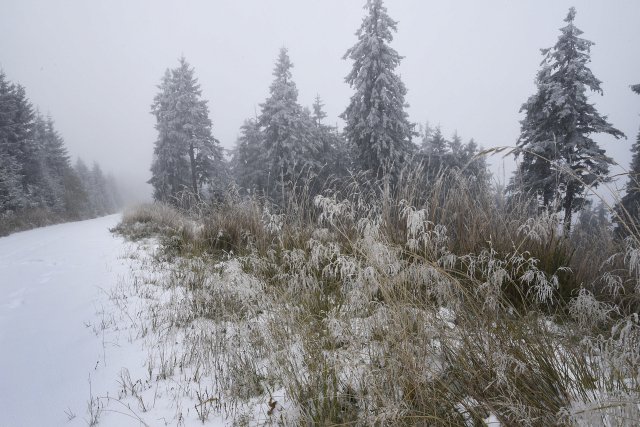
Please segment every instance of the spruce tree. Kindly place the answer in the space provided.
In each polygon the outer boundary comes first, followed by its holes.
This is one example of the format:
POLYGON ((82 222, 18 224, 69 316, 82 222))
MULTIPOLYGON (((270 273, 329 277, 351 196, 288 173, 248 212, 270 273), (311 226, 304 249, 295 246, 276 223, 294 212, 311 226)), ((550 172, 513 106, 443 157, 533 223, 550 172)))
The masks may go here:
POLYGON ((395 174, 412 151, 413 124, 409 122, 405 101, 406 89, 400 78, 394 71, 403 58, 389 45, 393 39, 392 32, 397 31, 397 23, 389 17, 381 0, 368 0, 365 7, 367 14, 356 34, 358 38, 357 43, 347 51, 344 57, 353 60, 353 69, 344 79, 355 91, 348 106, 342 116, 346 123, 344 132, 349 142, 353 144, 357 151, 357 158, 360 168, 373 173, 379 179, 387 172, 395 174))
POLYGON ((317 159, 319 149, 318 142, 313 139, 312 131, 313 125, 310 117, 297 102, 298 90, 292 79, 291 70, 293 66, 286 48, 281 48, 273 73, 274 79, 270 87, 270 95, 261 106, 261 113, 258 119, 263 141, 263 155, 264 162, 263 169, 266 173, 267 181, 265 188, 268 196, 275 200, 284 201, 289 186, 294 187, 301 174, 314 175, 317 171, 319 165, 317 159))
POLYGON ((319 95, 317 95, 312 106, 313 112, 311 117, 312 117, 315 132, 313 138, 319 142, 320 150, 319 158, 323 169, 327 170, 329 165, 332 163, 333 159, 332 134, 328 126, 326 126, 323 122, 327 115, 323 109, 324 105, 319 95))
POLYGON ((266 171, 264 167, 264 152, 262 151, 263 139, 262 133, 256 121, 248 118, 241 127, 239 136, 234 149, 231 164, 234 178, 239 187, 251 193, 262 190, 267 181, 266 171))
MULTIPOLYGON (((616 229, 617 236, 626 236, 631 232, 637 235, 640 233, 640 130, 639 132, 636 141, 631 147, 632 157, 629 173, 629 177, 626 186, 626 193, 616 206, 614 219, 617 224, 616 229)), ((640 94, 640 84, 631 87, 634 92, 640 94)))
POLYGON ((322 168, 318 178, 317 191, 330 179, 338 180, 347 176, 350 169, 351 156, 346 142, 336 128, 325 124, 324 119, 328 116, 323 109, 324 105, 319 95, 317 95, 313 105, 312 119, 315 126, 313 139, 319 142, 320 149, 319 158, 322 168))
POLYGON ((91 172, 85 162, 81 158, 77 158, 75 165, 73 166, 74 172, 78 179, 84 191, 84 199, 81 205, 81 215, 88 218, 97 216, 98 214, 95 204, 96 197, 93 193, 92 177, 91 172))
POLYGON ((90 171, 89 191, 92 202, 97 216, 102 216, 111 213, 113 208, 113 204, 107 189, 107 183, 101 168, 97 162, 94 162, 90 171))
POLYGON ((426 154, 430 149, 430 144, 433 133, 435 129, 431 127, 429 121, 426 121, 424 126, 420 125, 419 134, 420 138, 419 151, 426 154))
POLYGON ((26 199, 24 190, 22 186, 22 167, 19 160, 20 154, 19 136, 16 133, 16 123, 15 118, 18 108, 16 104, 15 93, 15 86, 7 80, 6 75, 0 69, 0 214, 6 212, 15 211, 23 207, 26 203, 26 199))
POLYGON ((453 134, 451 138, 452 139, 448 141, 449 148, 451 152, 455 155, 460 153, 463 147, 462 138, 461 138, 456 130, 453 134))
POLYGON ((21 208, 24 204, 23 193, 21 190, 20 166, 14 157, 12 157, 0 144, 0 215, 5 212, 13 212, 21 208))
POLYGON ((486 159, 484 156, 479 156, 479 147, 472 137, 468 143, 463 146, 461 153, 462 161, 461 166, 465 175, 475 181, 475 182, 484 186, 488 185, 490 177, 490 173, 487 166, 486 159))
POLYGON ((152 106, 152 113, 156 118, 156 128, 158 132, 158 138, 155 143, 151 183, 154 188, 154 199, 176 203, 179 194, 184 191, 188 191, 198 199, 203 188, 209 190, 215 185, 217 179, 224 175, 224 163, 221 148, 218 141, 212 136, 207 101, 202 99, 200 86, 194 75, 194 70, 182 56, 176 69, 166 71, 152 106))
POLYGON ((586 202, 585 187, 595 187, 606 178, 612 161, 592 138, 591 134, 606 133, 618 138, 625 136, 607 121, 607 117, 599 114, 594 105, 588 102, 587 90, 602 94, 601 83, 593 74, 587 65, 590 61, 590 49, 593 43, 579 36, 583 33, 573 24, 577 12, 571 7, 565 21, 567 25, 560 29, 561 33, 554 47, 542 50, 544 58, 536 80, 537 92, 528 99, 521 109, 526 115, 521 122, 521 134, 519 138, 517 155, 522 157, 517 175, 519 182, 512 182, 512 189, 519 186, 522 191, 535 196, 542 207, 564 210, 564 225, 569 231, 573 212, 579 210, 586 202))
POLYGON ((425 179, 427 183, 433 182, 446 166, 449 144, 442 133, 440 125, 432 128, 427 125, 420 148, 419 153, 423 163, 425 179))
POLYGON ((0 203, 5 209, 14 211, 30 207, 34 207, 41 204, 42 191, 39 191, 42 180, 38 178, 40 174, 39 151, 33 137, 34 127, 34 113, 32 105, 27 98, 25 88, 9 81, 4 73, 0 71, 0 161, 0 203))
POLYGON ((54 213, 61 214, 69 211, 65 205, 66 190, 65 187, 65 178, 68 174, 70 168, 69 157, 63 140, 59 133, 57 132, 52 117, 45 119, 39 116, 36 120, 37 124, 36 127, 42 127, 42 139, 39 143, 41 151, 42 173, 44 181, 43 186, 46 192, 45 197, 48 206, 54 213))
POLYGON ((316 127, 321 127, 323 124, 323 120, 328 116, 324 111, 324 104, 320 96, 316 94, 316 97, 312 106, 313 112, 312 118, 316 127))
POLYGON ((73 168, 67 168, 64 173, 63 180, 64 195, 63 196, 63 205, 65 209, 65 217, 72 220, 76 220, 83 219, 88 217, 89 204, 88 195, 82 182, 73 168))
POLYGON ((448 148, 452 145, 449 141, 448 142, 442 133, 440 125, 439 125, 432 131, 431 136, 426 144, 423 144, 427 154, 434 156, 437 158, 441 158, 448 152, 448 148))

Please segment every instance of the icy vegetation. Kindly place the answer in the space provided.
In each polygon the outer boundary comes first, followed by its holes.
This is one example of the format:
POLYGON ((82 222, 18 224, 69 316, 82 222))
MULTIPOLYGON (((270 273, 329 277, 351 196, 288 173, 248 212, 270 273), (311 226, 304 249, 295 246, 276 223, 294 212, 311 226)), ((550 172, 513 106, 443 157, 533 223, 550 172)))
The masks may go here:
MULTIPOLYGON (((61 301, 56 291, 65 285, 56 281, 29 310, 28 325, 47 322, 48 296, 69 316, 52 316, 67 328, 90 300, 96 308, 85 325, 93 340, 47 340, 56 357, 69 356, 61 371, 75 379, 100 346, 81 412, 75 391, 55 397, 73 397, 66 414, 69 422, 97 425, 183 425, 206 424, 310 426, 428 425, 461 426, 640 425, 640 185, 640 139, 632 146, 633 158, 625 196, 616 193, 613 207, 595 191, 610 182, 612 161, 594 138, 602 134, 624 137, 590 101, 590 94, 603 92, 589 65, 592 44, 575 25, 576 9, 570 8, 555 46, 544 50, 534 94, 525 102, 517 146, 481 150, 473 139, 465 143, 457 133, 447 140, 439 126, 416 128, 407 114, 407 90, 396 69, 403 58, 391 45, 397 26, 380 0, 368 0, 355 43, 343 56, 353 64, 345 80, 354 92, 342 115, 344 129, 327 125, 319 95, 310 109, 300 105, 289 50, 280 48, 268 95, 243 126, 228 159, 213 132, 213 124, 194 68, 183 58, 163 75, 151 108, 157 133, 150 172, 155 203, 128 209, 108 240, 104 225, 115 226, 115 218, 69 226, 70 247, 62 250, 64 235, 57 234, 46 261, 55 273, 59 260, 69 287, 84 299, 61 301), (508 185, 494 185, 484 156, 501 153, 516 156, 520 162, 508 185), (94 273, 107 283, 98 297, 80 285, 94 273), (73 277, 75 264, 92 266, 73 277), (113 254, 127 240, 125 256, 113 254), (105 255, 106 272, 95 264, 105 255), (97 241, 82 241, 83 231, 97 241)), ((43 214, 44 221, 85 218, 110 212, 118 206, 115 188, 95 165, 91 172, 81 161, 73 169, 53 122, 35 114, 22 89, 0 74, 0 234, 40 224, 29 216, 43 214)), ((9 299, 0 312, 0 343, 17 351, 0 353, 0 365, 30 369, 18 319, 23 295, 49 280, 48 272, 23 270, 22 255, 8 244, 0 254, 0 265, 10 276, 9 299), (21 273, 35 288, 20 287, 21 273)), ((39 405, 14 371, 7 375, 12 400, 23 412, 39 405)), ((53 390, 53 373, 37 371, 53 390)), ((33 237, 24 247, 41 255, 33 237)), ((27 236, 48 236, 56 228, 27 236)), ((23 421, 14 410, 9 421, 23 421)), ((47 417, 29 412, 38 422, 47 417)))
POLYGON ((190 213, 159 204, 143 206, 127 213, 117 231, 134 239, 159 238, 160 244, 144 271, 113 297, 134 331, 148 343, 147 375, 126 381, 144 385, 140 390, 123 387, 124 402, 139 400, 138 411, 148 409, 152 389, 172 389, 175 412, 171 424, 195 416, 240 425, 477 425, 491 421, 506 425, 629 425, 640 419, 640 324, 638 320, 637 240, 628 239, 625 245, 594 239, 585 224, 579 224, 569 240, 558 234, 563 225, 549 215, 534 215, 520 227, 515 219, 526 211, 526 206, 507 206, 461 190, 471 184, 458 175, 446 178, 448 198, 432 191, 417 210, 410 183, 405 183, 403 194, 370 197, 376 193, 346 192, 318 197, 276 215, 266 202, 229 195, 222 204, 190 213))

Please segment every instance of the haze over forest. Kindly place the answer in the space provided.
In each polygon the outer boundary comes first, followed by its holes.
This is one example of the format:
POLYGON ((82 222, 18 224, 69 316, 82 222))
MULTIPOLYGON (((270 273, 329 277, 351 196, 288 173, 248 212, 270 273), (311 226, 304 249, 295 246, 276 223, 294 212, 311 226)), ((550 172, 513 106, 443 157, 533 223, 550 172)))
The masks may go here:
POLYGON ((0 7, 0 417, 0 425, 131 426, 171 425, 474 426, 640 426, 640 77, 638 1, 421 1, 417 0, 63 1, 15 1, 0 7))
MULTIPOLYGON (((26 87, 29 99, 45 114, 50 113, 71 154, 91 162, 95 160, 120 180, 127 199, 150 198, 149 173, 156 133, 150 107, 164 70, 176 67, 182 54, 194 68, 209 106, 214 135, 226 150, 233 148, 244 120, 259 114, 259 105, 267 97, 275 59, 281 46, 287 47, 294 66, 292 71, 302 106, 310 106, 317 94, 322 97, 328 117, 325 122, 344 127, 339 117, 353 92, 344 81, 352 62, 341 58, 356 39, 354 32, 362 20, 362 1, 194 1, 187 4, 165 1, 58 2, 22 0, 5 2, 0 19, 0 65, 9 79, 26 87)), ((640 76, 640 59, 636 53, 640 32, 640 3, 633 0, 609 2, 585 1, 440 1, 387 1, 388 12, 399 24, 392 45, 404 58, 397 70, 406 86, 411 122, 441 124, 447 138, 456 130, 465 141, 473 137, 483 148, 515 144, 520 132, 520 107, 535 90, 534 80, 542 58, 539 49, 554 45, 566 11, 572 5, 578 9, 577 23, 587 39, 597 43, 592 47, 590 68, 603 83, 604 96, 590 94, 600 112, 630 139, 617 141, 603 134, 596 139, 613 159, 628 169, 630 148, 638 128, 637 97, 628 89, 640 76)), ((494 178, 507 181, 514 167, 512 159, 489 158, 494 178)))

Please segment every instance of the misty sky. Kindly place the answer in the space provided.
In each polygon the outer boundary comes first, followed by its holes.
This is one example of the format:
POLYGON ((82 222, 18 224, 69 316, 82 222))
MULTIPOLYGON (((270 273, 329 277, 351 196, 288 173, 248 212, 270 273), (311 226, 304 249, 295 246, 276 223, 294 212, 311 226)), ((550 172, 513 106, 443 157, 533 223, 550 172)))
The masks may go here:
MULTIPOLYGON (((126 182, 133 192, 151 194, 146 184, 156 132, 150 106, 165 68, 176 66, 178 57, 183 54, 194 68, 210 108, 214 134, 228 150, 233 147, 243 120, 255 115, 268 93, 274 63, 280 47, 286 46, 294 64, 293 77, 298 86, 300 104, 310 106, 317 93, 324 99, 329 124, 341 124, 338 115, 343 112, 353 91, 343 81, 352 64, 341 57, 356 42, 355 32, 362 21, 364 0, 212 0, 206 1, 64 0, 0 0, 0 66, 11 81, 24 85, 32 102, 54 118, 72 156, 98 162, 126 182)), ((628 140, 597 139, 613 158, 627 168, 630 160, 629 149, 640 127, 640 96, 631 93, 628 85, 640 83, 640 0, 595 1, 535 0, 439 0, 386 0, 389 15, 400 23, 393 45, 405 58, 398 70, 408 90, 409 114, 413 122, 440 124, 448 137, 456 128, 465 141, 472 137, 483 147, 514 145, 519 134, 520 106, 534 91, 534 79, 542 57, 539 49, 554 45, 570 5, 577 7, 576 25, 584 31, 584 37, 597 43, 592 49, 592 71, 603 82, 604 96, 591 95, 600 112, 628 136, 628 140)), ((497 179, 503 180, 502 159, 490 160, 497 179)), ((507 162, 507 178, 513 166, 507 162)))

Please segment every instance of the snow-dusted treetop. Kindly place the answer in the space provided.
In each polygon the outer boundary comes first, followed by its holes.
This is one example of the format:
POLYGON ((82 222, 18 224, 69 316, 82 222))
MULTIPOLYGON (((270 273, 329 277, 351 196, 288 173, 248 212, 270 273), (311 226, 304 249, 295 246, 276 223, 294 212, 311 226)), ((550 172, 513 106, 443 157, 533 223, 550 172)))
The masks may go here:
POLYGON ((521 122, 521 134, 518 142, 519 154, 523 155, 518 174, 523 190, 539 195, 544 207, 554 206, 565 211, 565 224, 570 225, 571 213, 581 207, 585 201, 583 192, 586 186, 595 186, 607 176, 612 161, 592 138, 591 134, 606 133, 618 138, 625 136, 607 121, 607 117, 599 114, 594 105, 588 101, 587 90, 602 94, 601 83, 593 74, 588 65, 590 61, 590 48, 594 43, 580 37, 583 32, 574 25, 576 10, 572 7, 564 21, 568 24, 563 28, 556 44, 551 48, 541 50, 544 57, 536 80, 537 90, 520 109, 525 112, 525 117, 521 122))
POLYGON ((406 111, 405 95, 407 91, 399 76, 394 71, 403 58, 390 45, 397 27, 397 22, 390 18, 381 0, 368 0, 365 7, 367 14, 356 34, 358 42, 345 53, 344 58, 353 60, 353 67, 345 80, 355 91, 346 110, 341 117, 346 120, 345 135, 357 148, 358 159, 362 168, 373 172, 378 176, 399 166, 412 147, 411 141, 414 125, 410 123, 406 111))

